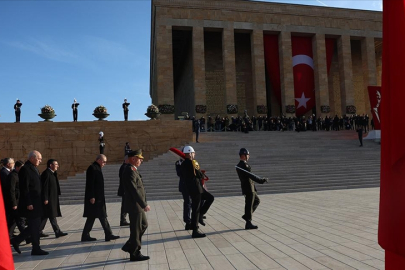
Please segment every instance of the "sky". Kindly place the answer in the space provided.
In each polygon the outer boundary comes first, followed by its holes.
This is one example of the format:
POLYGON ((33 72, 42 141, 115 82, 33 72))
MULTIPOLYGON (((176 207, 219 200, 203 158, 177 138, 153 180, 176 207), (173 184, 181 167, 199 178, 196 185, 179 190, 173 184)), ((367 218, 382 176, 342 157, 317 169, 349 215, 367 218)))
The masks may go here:
MULTIPOLYGON (((52 120, 56 122, 73 121, 71 106, 75 98, 79 104, 78 121, 91 121, 96 120, 92 114, 95 107, 101 105, 107 108, 110 115, 106 120, 115 121, 124 120, 122 105, 125 98, 130 102, 129 111, 129 120, 148 120, 144 114, 151 103, 149 92, 150 58, 151 0, 107 0, 54 0, 50 1, 42 0, 0 0, 0 91, 1 95, 0 122, 15 122, 14 107, 17 98, 21 100, 21 122, 35 122, 42 121, 38 115, 42 106, 49 105, 53 107, 57 116, 52 120)), ((382 0, 288 0, 268 1, 263 2, 276 2, 382 11, 382 0)))

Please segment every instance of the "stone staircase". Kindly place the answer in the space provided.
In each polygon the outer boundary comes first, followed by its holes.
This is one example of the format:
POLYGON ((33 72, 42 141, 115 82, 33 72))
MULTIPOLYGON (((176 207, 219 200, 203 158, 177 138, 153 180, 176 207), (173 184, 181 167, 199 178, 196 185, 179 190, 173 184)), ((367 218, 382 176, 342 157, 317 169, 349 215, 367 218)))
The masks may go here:
MULTIPOLYGON (((364 147, 358 147, 357 133, 353 131, 325 132, 272 132, 262 131, 245 134, 238 132, 226 132, 200 133, 200 143, 190 143, 196 151, 196 159, 205 170, 210 179, 207 183, 208 190, 215 196, 228 196, 241 195, 240 181, 237 176, 235 166, 239 160, 238 152, 241 147, 247 148, 251 154, 249 163, 252 167, 252 172, 260 176, 269 178, 269 183, 262 185, 256 184, 259 194, 297 192, 322 190, 377 187, 380 183, 380 145, 370 141, 364 141, 364 147)), ((181 195, 178 191, 178 178, 176 174, 174 164, 177 159, 170 151, 143 164, 139 169, 144 181, 148 200, 180 199, 181 195)), ((84 199, 85 173, 69 178, 65 181, 61 181, 61 204, 82 204, 84 199)), ((118 187, 118 171, 121 164, 104 166, 103 170, 105 181, 105 192, 107 202, 114 202, 122 200, 116 195, 118 187)))

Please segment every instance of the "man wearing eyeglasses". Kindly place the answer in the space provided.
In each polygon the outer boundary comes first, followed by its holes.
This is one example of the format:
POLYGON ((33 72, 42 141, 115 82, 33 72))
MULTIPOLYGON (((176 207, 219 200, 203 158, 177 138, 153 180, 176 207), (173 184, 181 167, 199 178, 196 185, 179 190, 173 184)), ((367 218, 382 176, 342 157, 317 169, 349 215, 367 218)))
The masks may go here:
POLYGON ((81 240, 82 242, 91 241, 95 241, 98 239, 90 237, 90 232, 94 224, 95 219, 98 218, 103 228, 105 235, 105 241, 108 241, 118 239, 119 237, 112 234, 111 228, 107 219, 107 215, 105 198, 104 189, 104 181, 103 174, 101 168, 105 165, 107 161, 107 157, 103 154, 99 154, 96 158, 95 162, 89 166, 86 172, 86 184, 85 193, 84 212, 83 217, 87 218, 82 234, 81 240))

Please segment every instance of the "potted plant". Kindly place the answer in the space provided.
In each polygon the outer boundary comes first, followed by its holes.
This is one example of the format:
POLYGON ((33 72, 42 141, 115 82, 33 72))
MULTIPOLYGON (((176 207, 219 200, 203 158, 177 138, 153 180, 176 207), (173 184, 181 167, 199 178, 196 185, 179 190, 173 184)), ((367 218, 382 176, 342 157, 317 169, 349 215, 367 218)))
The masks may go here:
POLYGON ((39 115, 45 121, 50 121, 50 119, 53 119, 56 115, 54 110, 51 106, 47 105, 45 105, 45 106, 41 108, 41 113, 37 115, 39 115))
POLYGON ((158 107, 152 104, 153 105, 148 106, 147 111, 148 112, 144 114, 150 118, 152 119, 150 120, 157 120, 155 119, 159 118, 160 114, 158 107))
POLYGON ((107 108, 101 105, 95 108, 93 112, 93 116, 95 116, 100 121, 101 121, 109 116, 108 111, 107 113, 107 108))

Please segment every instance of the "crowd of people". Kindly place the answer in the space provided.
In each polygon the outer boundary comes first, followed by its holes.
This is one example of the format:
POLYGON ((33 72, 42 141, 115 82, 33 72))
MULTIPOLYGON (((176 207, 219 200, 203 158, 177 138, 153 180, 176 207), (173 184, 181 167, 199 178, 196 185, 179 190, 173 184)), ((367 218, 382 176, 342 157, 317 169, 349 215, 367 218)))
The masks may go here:
POLYGON ((200 119, 196 119, 194 116, 190 118, 194 132, 210 132, 233 131, 239 131, 247 133, 250 131, 309 131, 317 131, 322 130, 326 131, 355 130, 361 128, 367 133, 370 129, 370 124, 373 131, 374 127, 374 122, 367 114, 359 115, 330 116, 320 117, 317 118, 316 115, 296 117, 274 116, 270 117, 266 116, 255 116, 249 117, 246 112, 244 116, 233 117, 229 118, 218 115, 215 117, 208 116, 207 120, 203 115, 200 119))

